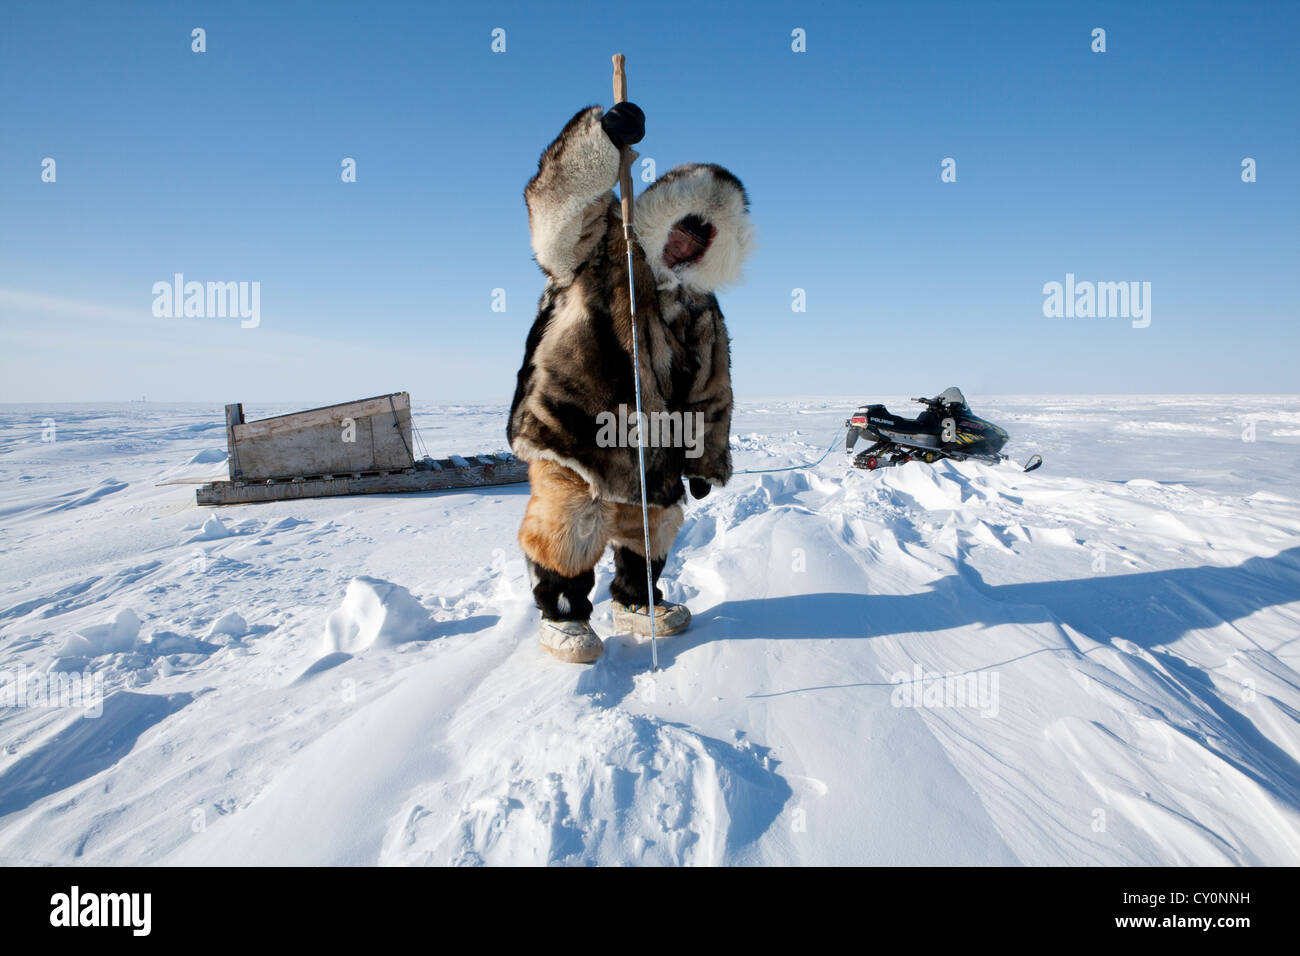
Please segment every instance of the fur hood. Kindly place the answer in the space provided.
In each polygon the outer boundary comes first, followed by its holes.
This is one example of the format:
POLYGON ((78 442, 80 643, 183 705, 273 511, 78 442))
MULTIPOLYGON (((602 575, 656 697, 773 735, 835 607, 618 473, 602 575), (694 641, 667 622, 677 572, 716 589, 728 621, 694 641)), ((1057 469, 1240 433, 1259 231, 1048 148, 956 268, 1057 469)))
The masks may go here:
POLYGON ((743 265, 754 247, 754 236, 748 213, 748 197, 741 182, 723 167, 713 164, 686 164, 674 168, 650 186, 635 200, 634 229, 661 289, 682 285, 695 292, 710 293, 740 280, 743 265), (700 259, 670 269, 663 256, 672 226, 692 214, 713 227, 715 234, 700 259))

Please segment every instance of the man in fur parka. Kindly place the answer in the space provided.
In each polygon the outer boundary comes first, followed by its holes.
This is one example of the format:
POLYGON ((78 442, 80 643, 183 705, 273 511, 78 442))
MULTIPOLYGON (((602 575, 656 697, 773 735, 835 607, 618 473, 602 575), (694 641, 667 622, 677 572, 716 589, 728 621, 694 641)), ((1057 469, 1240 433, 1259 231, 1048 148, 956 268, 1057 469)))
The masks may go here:
POLYGON ((737 178, 717 165, 687 164, 671 170, 636 198, 633 217, 636 314, 644 419, 636 421, 627 261, 621 209, 612 192, 620 171, 620 150, 642 140, 645 116, 635 104, 623 102, 606 111, 595 105, 576 114, 541 156, 538 171, 525 189, 534 254, 547 279, 527 342, 507 429, 513 454, 529 462, 531 495, 519 534, 541 620, 541 647, 563 661, 594 662, 604 646, 589 624, 595 568, 609 544, 614 548, 614 626, 621 632, 649 635, 651 612, 659 635, 679 634, 691 621, 686 606, 664 602, 659 586, 648 596, 637 443, 644 445, 652 575, 656 583, 683 519, 684 481, 697 499, 732 476, 729 436, 732 407, 729 340, 714 290, 737 280, 752 243, 746 192, 737 178))

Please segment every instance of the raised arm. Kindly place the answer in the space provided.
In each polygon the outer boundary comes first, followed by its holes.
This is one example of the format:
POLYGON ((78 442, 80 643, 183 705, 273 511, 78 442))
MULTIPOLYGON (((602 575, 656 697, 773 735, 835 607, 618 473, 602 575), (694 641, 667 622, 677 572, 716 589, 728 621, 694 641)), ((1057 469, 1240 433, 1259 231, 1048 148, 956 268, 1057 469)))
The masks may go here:
POLYGON ((644 117, 636 106, 625 102, 606 112, 596 105, 578 112, 540 157, 538 171, 525 189, 533 249, 540 267, 555 280, 564 283, 571 279, 577 266, 586 259, 603 233, 601 223, 613 198, 612 190, 619 176, 620 146, 639 142, 644 131, 644 117))

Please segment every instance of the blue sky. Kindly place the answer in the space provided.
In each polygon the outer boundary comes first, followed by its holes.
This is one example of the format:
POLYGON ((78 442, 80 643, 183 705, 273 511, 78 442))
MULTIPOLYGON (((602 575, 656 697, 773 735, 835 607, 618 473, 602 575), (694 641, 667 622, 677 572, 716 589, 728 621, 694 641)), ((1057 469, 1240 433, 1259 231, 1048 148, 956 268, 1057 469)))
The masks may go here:
POLYGON ((610 102, 610 53, 627 54, 630 96, 647 112, 647 138, 638 149, 663 171, 682 161, 720 162, 746 182, 761 243, 744 283, 720 296, 731 332, 737 397, 934 392, 955 383, 971 394, 1066 392, 1300 392, 1300 335, 1295 287, 1300 251, 1300 86, 1295 48, 1300 6, 1293 3, 854 4, 690 3, 675 17, 653 4, 6 3, 0 26, 0 401, 158 400, 331 402, 405 388, 418 401, 508 402, 543 278, 531 259, 522 190, 541 151, 580 106, 610 102), (188 280, 261 282, 261 325, 244 330, 236 319, 154 318, 152 286, 180 271, 188 280), (1151 282, 1151 320, 1044 318, 1042 286, 1069 273, 1082 280, 1151 282), (342 158, 356 158, 357 183, 340 182, 342 158), (191 28, 206 29, 207 53, 191 53, 191 28), (1241 182, 1242 158, 1256 159, 1258 182, 1241 182), (939 181, 943 158, 956 159, 957 182, 939 181), (506 29, 506 53, 491 52, 492 29, 506 29), (56 159, 57 182, 41 182, 43 158, 56 159), (1106 53, 1090 51, 1094 27, 1106 29, 1106 53), (806 290, 807 312, 791 312, 792 289, 806 290), (792 29, 806 30, 807 53, 792 52, 792 29), (506 289, 506 313, 491 311, 495 288, 506 289))

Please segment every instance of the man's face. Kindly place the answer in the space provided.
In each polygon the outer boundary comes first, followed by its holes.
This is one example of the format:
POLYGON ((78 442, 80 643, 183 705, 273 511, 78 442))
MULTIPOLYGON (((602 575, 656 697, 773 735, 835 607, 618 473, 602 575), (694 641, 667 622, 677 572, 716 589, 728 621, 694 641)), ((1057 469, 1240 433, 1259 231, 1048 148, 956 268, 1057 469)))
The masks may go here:
POLYGON ((695 225, 689 229, 680 222, 672 227, 665 245, 663 256, 664 264, 671 268, 698 260, 705 253, 713 234, 713 228, 706 224, 695 225))

